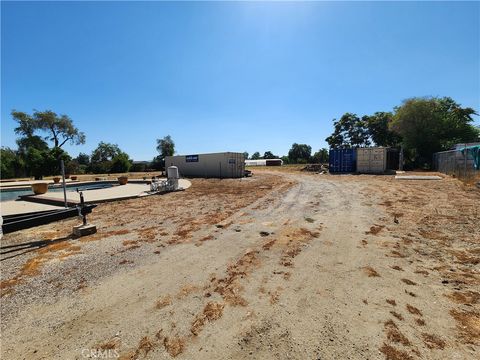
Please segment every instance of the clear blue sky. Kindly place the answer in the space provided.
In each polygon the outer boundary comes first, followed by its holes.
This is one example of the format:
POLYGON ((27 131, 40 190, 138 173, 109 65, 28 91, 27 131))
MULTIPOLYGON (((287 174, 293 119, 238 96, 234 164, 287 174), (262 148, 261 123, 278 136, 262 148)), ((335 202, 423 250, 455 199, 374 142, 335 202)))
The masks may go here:
POLYGON ((463 105, 480 110, 480 3, 414 2, 402 3, 374 2, 312 3, 198 2, 194 3, 122 2, 49 3, 1 2, 1 140, 3 146, 15 147, 14 121, 9 117, 12 109, 29 112, 48 109, 69 115, 88 138, 84 146, 65 147, 74 156, 81 152, 90 153, 101 140, 116 143, 135 160, 150 160, 156 154, 155 139, 170 134, 176 142, 176 149, 179 154, 225 151, 271 151, 279 155, 285 155, 293 142, 310 144, 314 150, 327 146, 324 140, 332 131, 332 120, 349 111, 360 115, 390 110, 404 99, 413 96, 450 96, 463 105))

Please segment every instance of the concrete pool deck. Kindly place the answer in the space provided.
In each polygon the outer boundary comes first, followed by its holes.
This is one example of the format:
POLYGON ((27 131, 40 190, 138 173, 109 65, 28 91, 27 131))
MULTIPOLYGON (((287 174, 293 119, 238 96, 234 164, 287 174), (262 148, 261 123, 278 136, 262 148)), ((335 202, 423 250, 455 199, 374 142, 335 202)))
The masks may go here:
POLYGON ((12 200, 10 201, 0 202, 0 211, 2 216, 18 214, 33 212, 45 211, 50 210, 59 210, 65 208, 62 206, 57 206, 45 204, 22 201, 18 201, 12 200))
MULTIPOLYGON (((11 201, 6 201, 1 203, 1 214, 4 215, 18 214, 22 213, 49 210, 60 209, 64 207, 64 195, 61 190, 60 192, 50 192, 40 195, 30 195, 22 196, 21 200, 11 201)), ((147 192, 150 191, 150 185, 143 183, 127 183, 129 184, 115 186, 108 188, 89 190, 83 191, 84 199, 86 203, 99 203, 141 197, 151 195, 147 192)), ((67 189, 67 202, 69 206, 75 205, 80 203, 80 198, 78 193, 67 189)), ((180 178, 179 183, 179 188, 185 189, 191 187, 191 182, 180 178)))
MULTIPOLYGON (((0 185, 0 189, 13 189, 21 187, 25 187, 26 188, 31 187, 32 184, 41 183, 48 183, 48 185, 61 185, 61 180, 60 183, 56 183, 52 180, 26 180, 24 181, 15 181, 1 182, 0 185)), ((81 183, 79 182, 81 181, 77 180, 66 179, 65 181, 68 186, 68 184, 77 183, 81 183)))

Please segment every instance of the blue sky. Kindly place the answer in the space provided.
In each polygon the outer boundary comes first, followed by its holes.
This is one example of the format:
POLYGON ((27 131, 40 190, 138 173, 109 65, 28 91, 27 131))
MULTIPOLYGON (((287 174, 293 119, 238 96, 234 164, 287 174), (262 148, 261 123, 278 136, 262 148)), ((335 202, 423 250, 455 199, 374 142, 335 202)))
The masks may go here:
POLYGON ((14 122, 9 115, 12 109, 28 112, 49 109, 70 116, 87 137, 86 145, 65 147, 74 156, 81 152, 90 153, 100 141, 116 143, 135 160, 148 160, 156 156, 155 139, 170 134, 176 142, 176 151, 181 154, 223 151, 271 151, 279 155, 285 155, 293 142, 310 144, 314 151, 327 146, 324 140, 332 131, 332 120, 349 111, 360 115, 390 110, 405 98, 415 96, 450 96, 463 105, 480 109, 480 3, 416 2, 310 2, 294 3, 216 2, 176 3, 146 2, 1 2, 1 141, 3 146, 15 147, 14 122))

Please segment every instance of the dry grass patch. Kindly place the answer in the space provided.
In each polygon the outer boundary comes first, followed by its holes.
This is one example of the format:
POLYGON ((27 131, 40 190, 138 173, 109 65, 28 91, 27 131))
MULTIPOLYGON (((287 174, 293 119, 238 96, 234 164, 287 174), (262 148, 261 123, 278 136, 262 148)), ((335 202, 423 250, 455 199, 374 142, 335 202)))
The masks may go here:
POLYGON ((394 311, 390 311, 391 314, 399 320, 403 321, 404 319, 404 318, 401 314, 394 311))
POLYGON ((391 320, 389 320, 384 324, 387 335, 387 339, 393 342, 400 343, 405 346, 410 346, 411 344, 407 337, 403 334, 402 334, 398 328, 398 326, 391 320))
POLYGON ((409 304, 407 304, 406 307, 409 312, 414 315, 423 316, 421 311, 417 308, 409 304))
POLYGON ((402 278, 401 281, 408 285, 416 285, 418 284, 408 279, 404 278, 402 278))
POLYGON ((418 319, 415 319, 416 324, 420 326, 425 326, 425 324, 426 324, 424 320, 420 318, 416 318, 418 319))
POLYGON ((193 335, 197 336, 202 330, 204 326, 207 322, 212 322, 222 317, 223 313, 224 304, 212 302, 209 302, 204 308, 203 313, 197 315, 192 324, 190 330, 193 335))
POLYGON ((443 340, 437 336, 432 334, 422 333, 423 342, 424 342, 426 346, 430 349, 444 349, 446 344, 444 340, 443 340))
POLYGON ((384 343, 382 347, 379 350, 385 355, 385 359, 388 360, 414 360, 412 356, 409 355, 406 351, 400 350, 388 344, 384 343))
POLYGON ((480 345, 480 314, 475 311, 469 311, 451 310, 450 312, 451 316, 453 316, 457 323, 457 330, 459 331, 461 339, 468 344, 480 345))
POLYGON ((167 296, 164 296, 158 300, 157 301, 155 305, 155 306, 157 309, 161 309, 167 306, 172 304, 172 299, 170 295, 165 295, 167 296))
POLYGON ((391 305, 394 306, 396 306, 396 301, 393 299, 386 299, 386 302, 391 305))
POLYGON ((98 345, 95 347, 96 349, 105 350, 111 350, 117 348, 120 344, 120 340, 117 338, 113 338, 115 339, 111 339, 103 343, 98 345))
POLYGON ((445 296, 457 303, 464 304, 469 304, 473 305, 478 303, 480 299, 480 293, 473 291, 467 291, 463 292, 455 291, 445 296))
POLYGON ((218 279, 214 276, 211 280, 211 282, 215 292, 219 293, 226 302, 234 306, 245 306, 249 303, 241 296, 243 289, 240 280, 247 276, 255 267, 259 266, 260 262, 257 256, 259 252, 252 250, 247 250, 243 256, 234 264, 230 264, 227 268, 227 274, 224 278, 218 279))
POLYGON ((34 257, 27 260, 20 270, 17 275, 10 279, 1 281, 0 284, 1 295, 2 297, 13 293, 13 287, 24 281, 26 278, 40 275, 42 267, 51 260, 56 259, 63 260, 66 258, 80 253, 81 247, 77 245, 73 245, 69 240, 52 240, 45 246, 37 250, 34 257))
POLYGON ((367 277, 380 277, 379 273, 374 269, 372 267, 368 266, 363 268, 364 272, 369 276, 367 277))
POLYGON ((386 226, 382 225, 374 225, 370 227, 370 230, 365 232, 365 234, 370 235, 376 235, 382 231, 382 229, 386 226))
POLYGON ((173 357, 177 356, 183 352, 185 348, 185 341, 183 338, 177 337, 165 337, 164 340, 164 344, 165 348, 169 354, 173 357))
POLYGON ((178 299, 180 299, 184 298, 190 294, 196 292, 200 290, 200 287, 195 285, 187 284, 183 286, 182 287, 175 297, 178 299))

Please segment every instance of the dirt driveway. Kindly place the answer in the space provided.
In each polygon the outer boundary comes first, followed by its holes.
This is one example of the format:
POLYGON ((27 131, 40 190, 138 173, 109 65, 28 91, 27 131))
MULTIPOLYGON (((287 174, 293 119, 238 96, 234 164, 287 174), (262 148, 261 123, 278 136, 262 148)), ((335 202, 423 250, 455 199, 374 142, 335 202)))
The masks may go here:
POLYGON ((178 358, 190 359, 477 359, 480 354, 480 196, 477 189, 465 188, 456 180, 447 178, 440 181, 395 181, 393 177, 312 175, 272 173, 260 171, 250 180, 194 180, 191 188, 185 192, 100 205, 90 219, 99 226, 99 234, 76 240, 62 238, 76 221, 67 221, 5 236, 2 242, 2 359, 81 359, 91 357, 138 359, 178 358), (7 251, 7 246, 35 241, 41 244, 25 253, 7 251))

